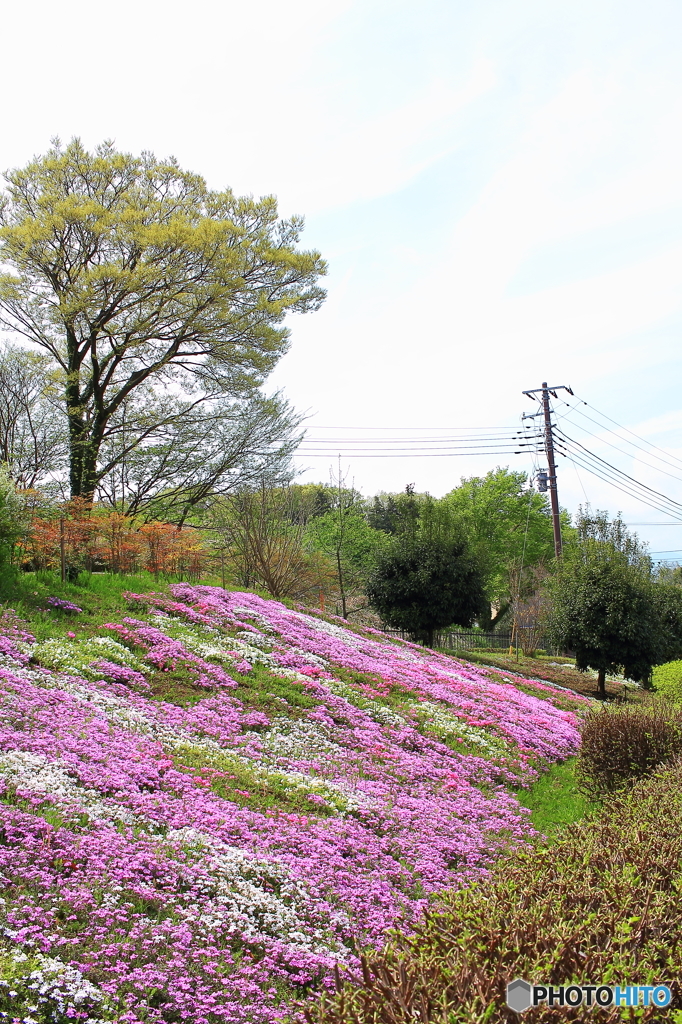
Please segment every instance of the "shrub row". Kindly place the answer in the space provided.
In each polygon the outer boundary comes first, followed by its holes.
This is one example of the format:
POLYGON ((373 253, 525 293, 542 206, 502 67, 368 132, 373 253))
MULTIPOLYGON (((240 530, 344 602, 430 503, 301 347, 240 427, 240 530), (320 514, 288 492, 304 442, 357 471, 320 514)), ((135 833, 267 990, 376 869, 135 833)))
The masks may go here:
POLYGON ((576 770, 579 788, 592 799, 599 800, 650 774, 659 766, 682 754, 682 708, 664 700, 652 700, 645 703, 601 707, 587 712, 581 730, 581 748, 576 770))
POLYGON ((428 1024, 493 1024, 523 1020, 523 1024, 587 1019, 610 1024, 624 1020, 682 1022, 682 762, 678 761, 610 800, 598 812, 566 830, 552 846, 517 852, 502 861, 489 878, 472 888, 451 893, 412 935, 398 934, 383 952, 368 955, 363 962, 364 981, 355 984, 338 982, 336 993, 305 1012, 309 1024, 428 1024), (668 1009, 581 1009, 536 1007, 519 1016, 506 1008, 506 984, 518 976, 536 984, 669 984, 674 995, 668 1009))

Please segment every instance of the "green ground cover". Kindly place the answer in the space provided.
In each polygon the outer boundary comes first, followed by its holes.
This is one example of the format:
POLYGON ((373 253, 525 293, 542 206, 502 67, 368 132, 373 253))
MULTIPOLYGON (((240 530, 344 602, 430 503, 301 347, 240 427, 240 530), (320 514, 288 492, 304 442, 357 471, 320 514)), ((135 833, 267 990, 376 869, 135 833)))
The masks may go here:
POLYGON ((0 605, 10 606, 22 618, 30 624, 31 630, 38 640, 64 636, 70 631, 87 636, 98 632, 108 617, 118 614, 130 614, 128 603, 122 595, 127 591, 166 591, 166 585, 148 573, 130 576, 101 573, 81 573, 75 582, 62 582, 58 574, 52 571, 0 575, 0 605), (71 602, 82 609, 82 613, 77 616, 50 606, 48 602, 50 596, 71 602))
POLYGON ((569 758, 567 761, 553 765, 528 789, 519 788, 515 792, 520 803, 531 810, 531 819, 535 828, 545 837, 554 838, 559 830, 576 822, 597 808, 597 804, 592 802, 578 790, 574 770, 576 758, 569 758))

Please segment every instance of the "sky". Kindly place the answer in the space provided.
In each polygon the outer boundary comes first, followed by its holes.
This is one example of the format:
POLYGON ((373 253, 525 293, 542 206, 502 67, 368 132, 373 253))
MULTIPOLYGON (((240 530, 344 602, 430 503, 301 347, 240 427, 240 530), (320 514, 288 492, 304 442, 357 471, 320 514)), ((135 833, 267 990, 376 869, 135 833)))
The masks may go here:
MULTIPOLYGON (((682 351, 682 131, 682 5, 668 0, 360 0, 265 0, 181 3, 122 0, 116 5, 28 0, 3 11, 5 100, 0 138, 0 169, 20 166, 48 147, 50 138, 79 136, 89 147, 109 138, 125 151, 172 155, 215 188, 231 187, 240 194, 276 194, 282 216, 305 215, 304 247, 319 249, 329 262, 328 297, 320 312, 291 319, 291 347, 268 382, 308 416, 309 437, 325 443, 303 447, 298 463, 305 480, 327 480, 340 452, 342 473, 366 494, 414 487, 441 496, 466 477, 504 465, 530 473, 546 460, 491 447, 484 454, 365 457, 360 450, 378 446, 366 439, 393 437, 431 450, 448 443, 418 439, 510 435, 537 406, 521 392, 543 384, 569 385, 583 403, 559 391, 553 403, 563 432, 649 488, 680 504, 680 525, 636 525, 658 558, 682 558, 682 351)), ((668 523, 675 507, 657 498, 653 509, 603 481, 561 455, 558 478, 560 502, 572 513, 586 500, 634 524, 668 523)))

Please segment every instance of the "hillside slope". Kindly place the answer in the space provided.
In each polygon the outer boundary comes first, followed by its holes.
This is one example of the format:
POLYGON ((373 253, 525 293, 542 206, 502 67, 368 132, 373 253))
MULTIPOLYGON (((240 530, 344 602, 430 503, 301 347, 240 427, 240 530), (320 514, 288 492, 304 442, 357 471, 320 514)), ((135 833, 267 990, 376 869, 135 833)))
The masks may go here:
POLYGON ((564 758, 578 747, 577 716, 585 698, 528 680, 495 680, 494 673, 366 630, 359 632, 250 594, 182 584, 171 587, 172 595, 129 595, 131 615, 95 630, 78 625, 78 611, 68 638, 36 642, 9 612, 0 619, 0 868, 3 879, 2 926, 0 1012, 22 1021, 111 1020, 214 1024, 284 1020, 297 998, 321 984, 335 963, 353 965, 361 945, 379 945, 391 924, 415 920, 431 894, 479 876, 494 859, 533 834, 525 812, 506 787, 531 781, 543 763, 564 758))

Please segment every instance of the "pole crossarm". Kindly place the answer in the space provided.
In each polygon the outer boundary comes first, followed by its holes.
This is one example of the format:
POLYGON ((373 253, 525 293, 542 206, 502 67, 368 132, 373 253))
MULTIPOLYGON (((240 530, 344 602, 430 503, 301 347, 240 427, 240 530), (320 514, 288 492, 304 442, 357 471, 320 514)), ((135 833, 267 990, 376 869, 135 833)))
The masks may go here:
POLYGON ((566 390, 572 397, 574 393, 570 386, 562 385, 550 387, 544 384, 541 388, 526 390, 521 393, 532 398, 539 393, 549 392, 554 398, 558 398, 556 392, 559 390, 566 390))

